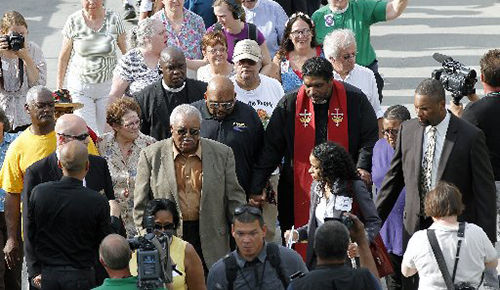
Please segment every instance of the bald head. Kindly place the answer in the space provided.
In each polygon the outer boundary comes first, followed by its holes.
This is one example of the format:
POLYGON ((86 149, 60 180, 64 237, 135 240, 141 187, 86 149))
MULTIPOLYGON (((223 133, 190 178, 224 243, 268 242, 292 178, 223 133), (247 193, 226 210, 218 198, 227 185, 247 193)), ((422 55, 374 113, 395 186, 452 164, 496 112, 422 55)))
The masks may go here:
POLYGON ((82 180, 86 173, 88 166, 88 151, 86 146, 81 142, 74 140, 68 142, 61 147, 59 153, 59 162, 61 167, 63 171, 63 175, 66 176, 78 177, 79 175, 83 175, 82 180))
MULTIPOLYGON (((214 96, 221 95, 219 94, 225 93, 229 95, 234 96, 234 86, 232 81, 228 78, 224 76, 217 75, 212 78, 208 84, 207 89, 207 95, 214 96)), ((219 100, 214 100, 217 101, 219 100)))
MULTIPOLYGON (((87 123, 80 117, 76 115, 72 114, 66 114, 57 119, 55 127, 55 132, 59 135, 57 145, 59 146, 64 144, 70 141, 76 139, 68 136, 83 136, 88 133, 87 123)), ((88 138, 82 141, 86 144, 88 138)))
POLYGON ((128 267, 131 256, 131 251, 128 243, 126 239, 121 236, 117 234, 110 234, 104 238, 99 247, 99 252, 101 263, 103 263, 105 267, 114 270, 118 270, 127 269, 128 267))

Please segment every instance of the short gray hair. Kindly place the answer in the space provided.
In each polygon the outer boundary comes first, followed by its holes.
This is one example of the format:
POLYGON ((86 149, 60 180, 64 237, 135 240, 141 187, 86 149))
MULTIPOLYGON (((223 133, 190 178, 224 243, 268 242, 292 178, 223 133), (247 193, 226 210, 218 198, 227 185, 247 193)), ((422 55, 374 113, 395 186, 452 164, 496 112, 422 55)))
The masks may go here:
POLYGON ((133 28, 129 37, 129 47, 131 48, 140 47, 144 47, 146 43, 146 39, 151 38, 157 31, 156 26, 164 24, 159 20, 150 18, 146 18, 138 22, 137 26, 133 28))
POLYGON ((131 250, 127 240, 121 236, 117 234, 110 234, 104 238, 99 247, 99 252, 100 256, 108 268, 115 270, 121 270, 129 268, 129 262, 131 258, 131 250))
POLYGON ((184 118, 190 116, 194 116, 199 120, 201 125, 202 119, 202 117, 200 111, 195 107, 191 105, 187 104, 182 104, 176 107, 175 107, 170 116, 170 125, 174 125, 175 124, 184 118))
POLYGON ((335 30, 327 35, 324 40, 323 45, 324 54, 327 59, 332 58, 338 58, 340 49, 345 49, 353 44, 356 46, 356 42, 354 34, 351 30, 347 29, 338 29, 340 30, 335 30))
POLYGON ((26 104, 30 105, 31 103, 36 102, 38 96, 41 95, 45 94, 50 96, 52 95, 52 91, 45 87, 40 85, 36 85, 38 86, 31 87, 28 91, 26 95, 26 104))

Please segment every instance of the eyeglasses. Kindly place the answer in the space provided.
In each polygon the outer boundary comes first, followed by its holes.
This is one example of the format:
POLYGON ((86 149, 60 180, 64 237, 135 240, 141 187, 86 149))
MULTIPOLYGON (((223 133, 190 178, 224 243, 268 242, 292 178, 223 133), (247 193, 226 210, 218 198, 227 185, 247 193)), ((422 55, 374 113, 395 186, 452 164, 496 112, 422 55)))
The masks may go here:
POLYGON ((191 136, 198 136, 200 133, 200 129, 196 129, 192 128, 189 129, 185 128, 181 128, 176 130, 177 134, 182 136, 187 135, 188 131, 191 136))
POLYGON ((142 120, 138 120, 131 122, 122 124, 123 127, 127 129, 131 129, 139 127, 142 125, 142 120))
POLYGON ((262 217, 262 214, 260 209, 252 206, 244 205, 245 206, 240 206, 235 209, 234 211, 234 215, 237 216, 243 214, 247 212, 253 215, 257 216, 262 217))
POLYGON ((235 102, 234 100, 230 102, 217 102, 207 101, 207 104, 210 109, 216 110, 223 109, 227 111, 233 108, 235 104, 235 102))
POLYGON ((175 229, 175 225, 173 223, 169 223, 163 224, 155 223, 154 229, 160 231, 173 230, 175 229))
POLYGON ((47 108, 45 107, 51 108, 55 106, 55 102, 53 101, 49 102, 34 102, 32 103, 33 107, 35 107, 36 109, 40 109, 47 108))
POLYGON ((311 34, 311 30, 307 28, 301 30, 297 30, 290 32, 290 36, 291 35, 294 37, 305 36, 309 36, 311 34))
POLYGON ((57 133, 57 135, 64 136, 62 137, 69 138, 80 141, 86 141, 89 136, 89 134, 88 133, 84 133, 79 135, 72 135, 61 133, 57 133))
POLYGON ((221 48, 215 48, 207 49, 207 52, 211 54, 224 53, 228 52, 227 51, 227 48, 223 47, 221 48))
POLYGON ((382 130, 382 134, 384 135, 391 136, 397 136, 399 132, 399 130, 397 129, 385 129, 387 130, 382 130))
POLYGON ((349 54, 345 54, 341 57, 345 60, 348 60, 352 58, 355 58, 356 56, 356 52, 349 54))

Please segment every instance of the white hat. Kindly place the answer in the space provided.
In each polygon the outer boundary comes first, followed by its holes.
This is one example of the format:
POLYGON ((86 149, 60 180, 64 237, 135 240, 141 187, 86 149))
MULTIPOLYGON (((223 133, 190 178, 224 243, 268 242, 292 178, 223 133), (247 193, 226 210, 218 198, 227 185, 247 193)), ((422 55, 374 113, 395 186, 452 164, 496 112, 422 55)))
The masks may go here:
POLYGON ((248 39, 244 39, 237 42, 234 48, 233 55, 233 63, 235 63, 243 59, 249 59, 254 61, 257 62, 261 61, 262 57, 261 50, 257 42, 253 40, 248 39))

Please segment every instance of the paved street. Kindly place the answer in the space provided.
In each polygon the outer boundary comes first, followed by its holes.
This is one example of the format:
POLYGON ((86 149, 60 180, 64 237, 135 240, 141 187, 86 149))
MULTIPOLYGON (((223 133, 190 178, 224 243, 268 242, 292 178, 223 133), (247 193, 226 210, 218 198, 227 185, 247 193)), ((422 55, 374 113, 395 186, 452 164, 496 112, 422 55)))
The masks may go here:
MULTIPOLYGON (((395 21, 377 24, 372 27, 372 42, 378 54, 380 70, 386 81, 383 105, 390 105, 400 103, 412 103, 411 98, 415 87, 422 78, 430 76, 431 72, 440 66, 431 56, 435 52, 443 53, 463 62, 467 66, 471 66, 477 69, 480 56, 490 48, 500 47, 500 1, 494 0, 477 0, 473 1, 459 0, 450 1, 418 0, 410 0, 410 3, 403 15, 395 21)), ((29 0, 2 0, 0 12, 13 9, 20 11, 28 20, 30 39, 41 45, 48 63, 48 86, 54 89, 57 69, 57 58, 61 43, 61 36, 60 31, 68 15, 80 8, 80 1, 74 0, 45 0, 41 1, 29 0)), ((122 13, 120 0, 106 0, 106 6, 122 13)))

